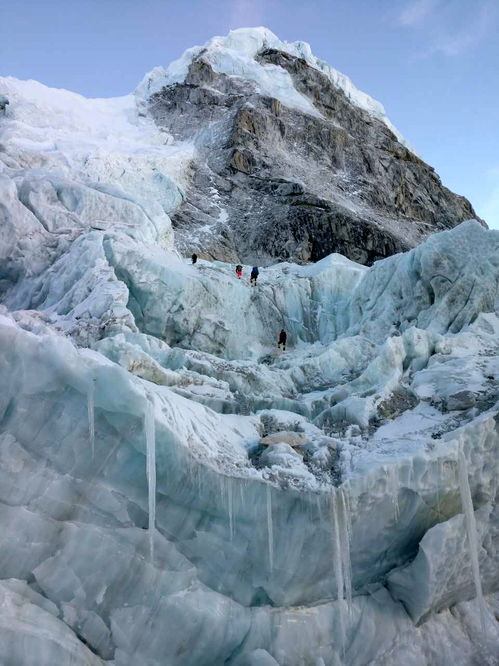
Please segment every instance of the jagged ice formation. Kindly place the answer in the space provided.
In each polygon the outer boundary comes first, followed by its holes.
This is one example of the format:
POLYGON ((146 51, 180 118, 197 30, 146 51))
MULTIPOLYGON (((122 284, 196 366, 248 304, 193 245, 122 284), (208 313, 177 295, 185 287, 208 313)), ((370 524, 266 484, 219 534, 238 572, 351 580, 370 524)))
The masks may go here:
MULTIPOLYGON (((314 264, 277 263, 261 271, 257 288, 250 287, 248 265, 240 282, 228 263, 200 260, 194 267, 176 252, 170 216, 189 202, 190 170, 200 148, 193 141, 176 139, 152 121, 145 101, 153 90, 116 100, 92 100, 32 83, 0 78, 0 90, 12 102, 0 124, 0 568, 0 661, 7 664, 153 666, 282 666, 498 664, 498 540, 499 234, 472 220, 432 236, 412 250, 377 262, 370 268, 333 253, 314 264), (287 353, 274 348, 281 326, 289 332, 287 353)), ((385 125, 384 113, 301 46, 277 44, 265 32, 266 48, 301 58, 334 83, 363 112, 385 125)), ((228 66, 239 52, 246 68, 262 31, 212 41, 220 72, 238 86, 228 66)), ((190 54, 167 72, 150 77, 162 91, 166 74, 181 83, 194 62, 190 54)), ((270 87, 278 80, 285 105, 291 93, 287 74, 271 68, 270 87)), ((261 72, 255 64, 250 73, 259 86, 261 72)))

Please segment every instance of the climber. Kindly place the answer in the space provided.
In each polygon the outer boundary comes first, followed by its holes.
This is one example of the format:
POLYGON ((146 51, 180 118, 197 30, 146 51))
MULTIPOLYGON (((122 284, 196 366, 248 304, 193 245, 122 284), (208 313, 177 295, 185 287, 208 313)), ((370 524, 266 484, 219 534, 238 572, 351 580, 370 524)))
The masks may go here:
POLYGON ((252 269, 250 279, 250 283, 254 286, 256 286, 257 279, 259 274, 259 271, 257 267, 255 265, 252 269))
POLYGON ((236 274, 239 280, 242 276, 242 270, 243 270, 242 266, 238 264, 236 267, 236 274))
POLYGON ((286 350, 286 346, 287 336, 286 331, 282 328, 279 335, 278 348, 280 349, 282 344, 282 348, 284 352, 286 350))
POLYGON ((192 257, 192 264, 195 264, 197 261, 198 257, 196 253, 193 253, 191 259, 192 257))
POLYGON ((0 94, 0 111, 5 112, 6 110, 6 108, 9 103, 9 102, 8 98, 4 95, 0 94))

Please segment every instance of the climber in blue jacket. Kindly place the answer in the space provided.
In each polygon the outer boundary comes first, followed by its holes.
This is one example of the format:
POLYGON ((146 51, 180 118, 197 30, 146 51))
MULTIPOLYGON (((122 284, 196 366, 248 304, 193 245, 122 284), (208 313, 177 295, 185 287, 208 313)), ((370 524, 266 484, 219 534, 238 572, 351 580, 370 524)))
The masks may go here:
POLYGON ((259 274, 259 271, 257 267, 255 265, 252 269, 251 273, 250 280, 251 285, 256 286, 257 279, 259 274))

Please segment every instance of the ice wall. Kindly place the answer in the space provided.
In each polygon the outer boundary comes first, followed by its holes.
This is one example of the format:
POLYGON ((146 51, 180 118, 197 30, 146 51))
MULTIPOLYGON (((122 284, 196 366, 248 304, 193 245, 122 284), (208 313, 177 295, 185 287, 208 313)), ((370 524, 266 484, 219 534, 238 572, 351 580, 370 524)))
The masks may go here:
POLYGON ((494 279, 499 265, 499 234, 494 231, 487 233, 477 222, 470 221, 460 224, 453 232, 446 231, 432 236, 422 245, 403 255, 398 255, 377 263, 373 270, 369 271, 351 301, 349 333, 361 332, 381 340, 393 330, 403 330, 412 326, 439 333, 457 333, 474 320, 480 312, 494 310, 497 294, 497 286, 494 279))
MULTIPOLYGON (((146 451, 143 417, 152 387, 96 354, 76 350, 70 343, 26 332, 5 317, 0 330, 1 347, 16 351, 2 360, 2 376, 11 378, 2 396, 3 524, 7 526, 0 548, 5 575, 20 580, 34 576, 37 588, 61 610, 63 620, 105 657, 113 653, 118 663, 167 663, 167 654, 177 663, 215 663, 260 649, 268 650, 279 663, 312 663, 312 656, 322 655, 326 663, 360 663, 368 655, 381 654, 399 634, 414 630, 404 610, 383 591, 384 576, 418 553, 418 541, 461 511, 456 457, 461 449, 467 456, 471 494, 484 506, 496 500, 498 475, 490 462, 497 460, 498 434, 494 411, 439 439, 433 449, 413 444, 419 451, 381 463, 382 452, 363 456, 369 472, 354 472, 342 485, 343 499, 331 504, 331 489, 308 481, 309 489, 282 487, 286 475, 277 467, 267 471, 251 467, 244 443, 258 438, 255 417, 222 416, 157 387, 155 409, 158 481, 156 516, 158 530, 154 564, 149 557, 146 451), (95 379, 96 457, 89 456, 87 394, 89 377, 95 379), (350 612, 343 605, 348 547, 351 553, 352 579, 355 595, 350 612), (365 623, 374 623, 382 637, 361 646, 354 638, 365 623), (176 655, 184 641, 194 646, 182 658, 176 655), (324 642, 319 649, 309 632, 318 632, 324 642), (301 629, 298 641, 289 632, 296 622, 301 629), (347 503, 351 520, 351 533, 343 517, 347 503), (170 634, 160 630, 162 623, 179 628, 170 634), (394 616, 386 618, 386 603, 394 616), (35 537, 37 548, 28 546, 35 537)), ((451 582, 447 568, 427 584, 430 590, 440 589, 444 575, 455 601, 474 596, 471 568, 461 567, 459 582, 451 582)), ((465 539, 454 544, 456 562, 470 563, 465 539)), ((486 563, 494 549, 490 547, 480 555, 485 572, 494 570, 496 562, 486 563)), ((427 583, 425 570, 413 582, 418 590, 427 583)), ((442 549, 424 549, 431 562, 442 549)), ((496 585, 494 576, 484 582, 487 593, 496 585)), ((488 517, 477 511, 477 524, 488 517)))

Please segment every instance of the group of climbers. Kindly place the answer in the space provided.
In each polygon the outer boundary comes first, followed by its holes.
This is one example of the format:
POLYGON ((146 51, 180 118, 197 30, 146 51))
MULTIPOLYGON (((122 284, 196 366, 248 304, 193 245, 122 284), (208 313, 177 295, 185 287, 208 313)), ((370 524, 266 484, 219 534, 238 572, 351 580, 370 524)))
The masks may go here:
MULTIPOLYGON (((287 334, 285 330, 281 329, 279 336, 277 347, 285 352, 286 348, 287 334)), ((253 266, 251 271, 250 278, 250 283, 252 286, 256 286, 259 273, 259 267, 253 266)), ((240 279, 242 278, 243 270, 243 266, 237 263, 235 270, 237 278, 240 279)), ((193 253, 191 259, 193 265, 196 264, 198 257, 196 253, 193 253)))
MULTIPOLYGON (((258 267, 254 266, 251 271, 250 278, 250 283, 252 286, 256 286, 257 280, 259 274, 259 270, 258 267)), ((238 264, 235 269, 237 278, 241 279, 243 273, 243 269, 242 265, 238 264)))

